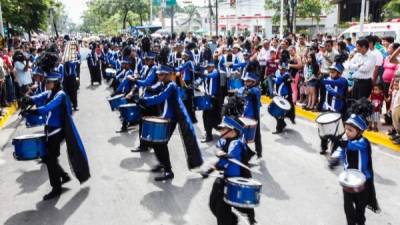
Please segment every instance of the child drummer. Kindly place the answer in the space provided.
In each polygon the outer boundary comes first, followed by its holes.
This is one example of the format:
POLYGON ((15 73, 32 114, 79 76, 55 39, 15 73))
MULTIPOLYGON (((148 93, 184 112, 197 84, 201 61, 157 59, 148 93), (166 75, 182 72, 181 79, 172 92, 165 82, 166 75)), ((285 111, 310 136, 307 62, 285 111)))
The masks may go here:
MULTIPOLYGON (((227 178, 234 177, 238 177, 251 178, 251 173, 247 170, 229 160, 230 159, 234 159, 247 166, 250 158, 248 147, 242 138, 243 126, 240 120, 225 116, 221 125, 219 126, 221 137, 216 146, 221 149, 216 154, 219 158, 219 160, 214 167, 201 173, 205 179, 214 170, 223 170, 224 172, 223 178, 217 178, 214 183, 210 196, 210 200, 209 205, 212 212, 216 217, 218 225, 233 225, 238 224, 238 218, 232 211, 232 206, 228 204, 223 200, 225 183, 227 178)), ((245 208, 233 207, 237 210, 247 215, 249 221, 252 225, 256 224, 254 208, 245 208)))
POLYGON ((344 208, 348 225, 364 225, 366 220, 365 215, 365 208, 367 207, 374 212, 379 212, 380 210, 376 197, 374 182, 374 175, 372 163, 371 145, 367 138, 362 136, 363 132, 367 128, 367 124, 364 118, 353 113, 345 123, 345 133, 347 137, 347 140, 341 141, 340 146, 333 154, 329 166, 332 168, 338 164, 341 159, 345 170, 350 169, 356 169, 363 173, 366 177, 365 188, 361 192, 355 193, 351 193, 343 189, 344 204, 344 208))
MULTIPOLYGON (((322 85, 324 85, 326 90, 325 99, 321 99, 323 108, 323 111, 326 111, 340 113, 344 119, 346 107, 345 106, 345 101, 347 90, 347 80, 343 77, 341 75, 344 69, 343 64, 333 64, 329 69, 330 77, 326 78, 321 81, 322 85)), ((334 145, 332 149, 336 149, 337 147, 339 137, 331 136, 329 137, 321 137, 321 149, 320 153, 321 155, 325 154, 328 147, 328 141, 331 140, 334 145)))

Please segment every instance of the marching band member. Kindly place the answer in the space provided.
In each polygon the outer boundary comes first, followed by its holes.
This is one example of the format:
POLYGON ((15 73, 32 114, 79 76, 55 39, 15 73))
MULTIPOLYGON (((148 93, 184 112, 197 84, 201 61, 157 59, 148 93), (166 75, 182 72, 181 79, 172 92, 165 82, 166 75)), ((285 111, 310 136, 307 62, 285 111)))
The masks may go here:
POLYGON ((94 82, 99 82, 100 85, 102 83, 101 78, 100 63, 98 55, 96 51, 96 43, 92 43, 91 46, 91 52, 88 54, 87 59, 87 63, 88 65, 91 78, 91 83, 92 87, 94 82))
MULTIPOLYGON (((217 157, 219 157, 219 161, 210 169, 201 173, 205 179, 214 170, 223 170, 223 178, 216 178, 215 182, 214 182, 210 196, 209 205, 212 212, 217 219, 217 225, 234 225, 238 224, 238 217, 232 211, 232 206, 227 203, 223 200, 225 183, 227 178, 234 177, 238 177, 251 178, 251 172, 234 163, 229 159, 234 159, 247 166, 250 158, 248 147, 246 143, 243 140, 241 136, 243 129, 241 122, 236 119, 229 117, 224 117, 219 129, 220 131, 221 137, 217 145, 221 150, 217 152, 217 157)), ((238 211, 247 215, 250 224, 253 225, 257 224, 255 217, 255 212, 253 208, 246 209, 248 208, 233 207, 238 211)))
POLYGON ((26 105, 39 104, 45 100, 48 103, 36 109, 31 109, 26 112, 30 114, 38 114, 47 115, 47 118, 45 128, 45 133, 47 138, 46 145, 47 155, 43 157, 43 161, 46 165, 48 170, 49 178, 52 189, 49 193, 44 196, 42 200, 47 200, 60 196, 62 192, 61 185, 68 182, 72 179, 69 176, 63 169, 58 162, 58 158, 60 154, 60 145, 64 138, 67 144, 68 153, 71 165, 75 175, 81 183, 89 179, 90 175, 87 157, 81 140, 72 119, 71 104, 68 97, 62 89, 61 80, 61 75, 56 72, 48 72, 46 79, 46 87, 47 91, 32 97, 25 97, 23 101, 26 105))
POLYGON ((213 140, 212 129, 217 127, 220 122, 221 109, 220 105, 218 101, 219 77, 219 73, 215 68, 214 62, 208 62, 207 69, 204 71, 202 79, 203 79, 205 94, 211 96, 212 106, 211 110, 203 110, 203 121, 206 134, 201 142, 209 142, 213 140))
POLYGON ((259 77, 257 74, 251 72, 247 72, 243 78, 245 85, 246 86, 238 90, 238 95, 244 97, 245 100, 243 112, 242 116, 248 118, 254 119, 257 123, 256 133, 255 140, 255 149, 257 153, 257 158, 262 158, 262 146, 261 139, 260 118, 261 96, 261 92, 259 86, 257 84, 259 77))
MULTIPOLYGON (((283 62, 279 66, 279 70, 277 71, 276 78, 273 78, 273 79, 275 83, 276 91, 276 95, 280 96, 284 98, 290 103, 291 107, 290 111, 285 115, 285 117, 289 117, 291 120, 293 124, 294 122, 295 114, 294 109, 295 111, 294 105, 292 100, 291 79, 290 75, 288 72, 288 64, 287 64, 283 62)), ((274 134, 278 134, 283 132, 283 130, 286 126, 286 124, 284 120, 284 116, 279 118, 274 118, 277 120, 276 131, 272 133, 274 134)))
POLYGON ((41 93, 45 91, 44 72, 40 67, 35 67, 32 71, 32 76, 34 84, 31 87, 31 91, 30 95, 36 95, 41 93))
POLYGON ((193 84, 195 80, 194 72, 195 70, 193 61, 190 58, 190 54, 192 54, 188 51, 184 51, 182 56, 184 61, 182 65, 175 69, 175 70, 181 74, 181 79, 183 87, 182 87, 185 92, 187 97, 184 101, 184 103, 193 123, 197 123, 197 121, 193 105, 194 89, 193 84))
POLYGON ((362 135, 367 126, 365 119, 361 115, 352 114, 349 119, 345 123, 345 134, 348 140, 341 141, 340 146, 333 154, 330 163, 330 167, 332 168, 342 161, 345 170, 350 169, 357 169, 365 175, 366 179, 364 190, 357 193, 351 193, 343 189, 344 209, 348 225, 364 225, 366 220, 365 215, 365 208, 367 207, 377 214, 380 210, 376 197, 374 182, 374 173, 372 163, 372 156, 371 145, 368 139, 367 139, 362 135))
MULTIPOLYGON (((345 115, 345 101, 347 90, 347 82, 346 78, 340 76, 345 68, 340 64, 333 64, 329 69, 330 73, 330 77, 326 78, 321 81, 325 88, 326 92, 325 99, 322 99, 323 103, 323 110, 326 111, 336 112, 341 114, 343 119, 345 115)), ((341 137, 335 137, 331 137, 321 138, 321 149, 320 154, 326 154, 328 147, 328 141, 331 140, 334 145, 332 149, 336 149, 338 144, 338 139, 341 137)))

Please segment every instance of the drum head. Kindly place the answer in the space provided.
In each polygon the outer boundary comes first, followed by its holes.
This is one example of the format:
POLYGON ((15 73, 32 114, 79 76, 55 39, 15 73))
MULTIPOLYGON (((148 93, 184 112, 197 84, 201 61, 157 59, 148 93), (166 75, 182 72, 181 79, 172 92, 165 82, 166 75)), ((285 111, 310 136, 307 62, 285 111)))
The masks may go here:
POLYGON ((321 124, 331 123, 336 121, 340 119, 341 119, 341 114, 337 113, 324 113, 320 115, 319 115, 316 119, 315 121, 320 124, 321 124))
POLYGON ((273 102, 280 108, 287 111, 290 110, 291 107, 289 102, 285 99, 284 98, 279 96, 276 96, 273 98, 273 102))
POLYGON ((339 180, 340 184, 346 187, 349 187, 354 188, 362 186, 365 183, 366 179, 365 175, 363 173, 356 169, 348 169, 344 171, 339 175, 339 180))
POLYGON ((35 134, 28 134, 20 136, 14 138, 12 139, 18 140, 33 139, 44 137, 45 137, 45 134, 41 133, 37 133, 35 134))
POLYGON ((254 179, 251 179, 239 177, 232 177, 227 179, 228 181, 228 182, 244 186, 262 186, 261 183, 254 179))
POLYGON ((244 117, 239 117, 239 120, 243 123, 245 127, 252 127, 257 125, 257 121, 250 118, 244 117))
POLYGON ((170 122, 166 119, 159 117, 143 117, 143 120, 146 121, 157 123, 168 123, 170 122))
POLYGON ((131 103, 127 104, 124 104, 119 106, 120 108, 124 108, 135 107, 137 106, 136 103, 131 103))
POLYGON ((113 97, 108 98, 108 100, 111 100, 120 98, 124 96, 123 94, 118 94, 120 95, 117 95, 113 97))
POLYGON ((104 71, 107 73, 116 73, 116 70, 111 68, 108 68, 104 71))

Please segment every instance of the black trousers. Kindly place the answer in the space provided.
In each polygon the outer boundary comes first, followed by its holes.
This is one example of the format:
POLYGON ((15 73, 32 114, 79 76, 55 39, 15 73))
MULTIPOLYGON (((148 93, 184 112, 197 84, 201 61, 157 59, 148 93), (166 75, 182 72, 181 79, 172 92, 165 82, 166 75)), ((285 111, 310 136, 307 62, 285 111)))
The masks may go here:
MULTIPOLYGON (((166 172, 171 172, 172 170, 168 146, 169 139, 167 143, 159 144, 154 144, 153 146, 157 160, 158 160, 160 165, 163 167, 166 172)), ((176 122, 171 122, 169 126, 169 138, 171 137, 176 127, 176 122)))
POLYGON ((78 107, 77 94, 77 89, 78 91, 76 77, 74 76, 65 76, 64 79, 64 89, 66 93, 69 97, 72 103, 73 108, 77 108, 78 107))
POLYGON ((362 192, 358 193, 348 193, 344 191, 343 190, 344 204, 344 210, 346 215, 347 223, 349 225, 364 225, 366 220, 365 215, 365 210, 368 203, 371 187, 372 184, 371 181, 367 181, 365 185, 366 185, 365 189, 362 192))
POLYGON ((212 108, 209 110, 207 110, 203 111, 203 122, 207 138, 208 137, 212 137, 212 129, 217 127, 221 121, 221 106, 217 98, 213 97, 212 100, 212 108))
MULTIPOLYGON (((64 137, 63 131, 61 131, 53 135, 47 137, 46 148, 47 152, 46 156, 43 157, 43 161, 46 165, 48 170, 49 179, 50 183, 54 190, 55 189, 60 189, 61 187, 61 179, 62 177, 67 175, 66 173, 60 165, 58 161, 58 157, 60 156, 60 145, 64 137)), ((51 133, 52 129, 49 129, 48 133, 51 133)))
POLYGON ((354 79, 354 84, 353 89, 351 95, 353 99, 357 100, 363 98, 363 97, 368 98, 369 98, 370 95, 372 90, 372 79, 354 79))
MULTIPOLYGON (((224 191, 225 181, 221 178, 217 178, 214 183, 212 189, 210 196, 209 206, 213 214, 217 219, 217 225, 238 225, 238 217, 232 211, 232 206, 226 203, 223 199, 224 195, 224 191)), ((250 208, 245 208, 233 207, 238 211, 247 215, 251 225, 255 222, 255 213, 254 209, 250 208)))
POLYGON ((191 117, 192 123, 197 123, 197 119, 196 119, 194 107, 193 102, 194 94, 193 90, 189 89, 185 89, 185 90, 187 97, 183 102, 187 110, 190 117, 191 117))
POLYGON ((328 145, 329 141, 331 141, 333 145, 331 149, 331 154, 337 149, 339 145, 339 141, 341 137, 333 136, 328 136, 324 137, 320 137, 321 141, 321 150, 325 150, 324 151, 328 150, 328 145))
POLYGON ((258 121, 256 130, 255 139, 255 149, 257 153, 257 157, 262 157, 262 145, 261 136, 260 121, 258 121))
POLYGON ((276 130, 281 132, 286 125, 286 124, 284 120, 285 117, 287 117, 291 120, 294 121, 295 119, 295 108, 294 104, 292 100, 292 95, 290 94, 284 97, 289 103, 291 107, 289 111, 288 111, 284 117, 275 117, 275 118, 277 121, 276 130))

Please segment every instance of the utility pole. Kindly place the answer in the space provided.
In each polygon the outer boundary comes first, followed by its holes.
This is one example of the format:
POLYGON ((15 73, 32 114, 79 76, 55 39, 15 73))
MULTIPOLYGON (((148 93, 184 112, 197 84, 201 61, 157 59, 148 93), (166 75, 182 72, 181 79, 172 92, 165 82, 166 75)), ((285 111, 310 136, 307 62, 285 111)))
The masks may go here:
POLYGON ((365 21, 368 22, 369 22, 369 14, 370 4, 370 0, 366 0, 365 15, 365 21))
POLYGON ((148 25, 152 25, 153 13, 153 7, 152 3, 153 5, 153 0, 149 0, 150 2, 149 7, 150 5, 150 18, 149 22, 150 24, 148 25))
POLYGON ((218 0, 214 0, 216 1, 215 5, 216 9, 216 18, 215 16, 216 24, 216 36, 218 36, 218 0))
POLYGON ((284 17, 283 12, 283 7, 284 9, 283 5, 284 7, 283 2, 283 0, 281 0, 280 11, 280 39, 283 39, 283 15, 284 17))
POLYGON ((171 5, 171 16, 170 14, 171 18, 171 35, 173 33, 174 29, 174 7, 175 6, 171 5))
POLYGON ((364 28, 365 11, 365 0, 362 0, 361 5, 360 23, 360 36, 363 36, 364 28))
POLYGON ((2 13, 1 2, 0 3, 0 33, 3 38, 5 38, 4 32, 3 21, 2 13))

